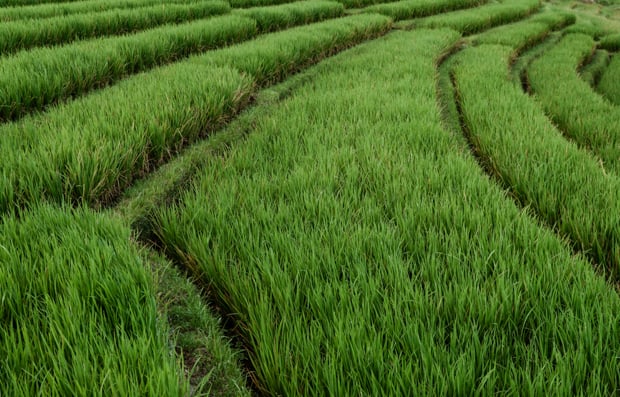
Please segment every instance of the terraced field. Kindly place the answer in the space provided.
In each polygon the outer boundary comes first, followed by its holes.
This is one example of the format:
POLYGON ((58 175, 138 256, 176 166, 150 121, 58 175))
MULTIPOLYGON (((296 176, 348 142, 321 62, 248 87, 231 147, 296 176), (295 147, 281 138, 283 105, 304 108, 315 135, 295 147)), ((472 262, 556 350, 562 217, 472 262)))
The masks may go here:
POLYGON ((230 0, 0 0, 0 363, 0 396, 251 395, 614 395, 620 393, 620 26, 620 3, 523 0, 336 0, 230 0))

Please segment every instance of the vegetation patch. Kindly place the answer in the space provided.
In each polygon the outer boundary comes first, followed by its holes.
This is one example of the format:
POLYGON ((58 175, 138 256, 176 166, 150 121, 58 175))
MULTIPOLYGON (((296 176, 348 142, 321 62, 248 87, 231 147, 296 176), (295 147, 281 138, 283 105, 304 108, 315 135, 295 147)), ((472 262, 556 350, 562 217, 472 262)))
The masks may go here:
POLYGON ((397 32, 329 60, 310 71, 312 77, 271 113, 257 120, 255 132, 224 156, 209 158, 193 188, 169 209, 159 211, 157 218, 159 241, 169 254, 209 285, 219 306, 232 316, 248 350, 259 388, 267 393, 286 395, 355 395, 374 390, 379 396, 412 393, 453 394, 474 389, 487 394, 525 390, 543 394, 610 392, 618 385, 617 369, 607 369, 614 361, 619 298, 583 259, 511 202, 481 171, 460 140, 443 130, 435 95, 436 62, 459 38, 453 31, 397 32))
POLYGON ((226 2, 208 0, 190 4, 176 4, 156 5, 132 9, 111 10, 107 11, 56 17, 38 20, 7 22, 0 25, 0 54, 6 54, 35 47, 56 45, 89 38, 130 33, 170 23, 178 23, 226 13, 231 9, 226 2))
POLYGON ((593 90, 588 83, 579 78, 577 71, 580 65, 592 55, 595 45, 594 40, 589 36, 578 34, 568 34, 559 43, 543 54, 531 64, 527 71, 530 84, 536 98, 564 134, 581 146, 591 151, 602 160, 608 170, 620 175, 620 109, 614 106, 593 90))
POLYGON ((0 227, 0 358, 0 393, 5 396, 22 395, 128 395, 185 396, 189 388, 168 345, 168 330, 157 311, 153 284, 141 253, 130 242, 130 231, 117 221, 85 209, 74 210, 42 206, 14 217, 3 217, 0 227))

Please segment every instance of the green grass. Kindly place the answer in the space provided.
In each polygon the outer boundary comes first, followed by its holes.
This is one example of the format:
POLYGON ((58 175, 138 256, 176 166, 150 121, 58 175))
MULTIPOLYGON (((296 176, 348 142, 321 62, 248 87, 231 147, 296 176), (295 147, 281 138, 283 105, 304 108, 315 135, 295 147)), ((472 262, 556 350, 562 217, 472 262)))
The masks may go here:
POLYGON ((610 101, 617 105, 620 105, 620 56, 616 54, 611 59, 611 61, 601 75, 600 80, 597 85, 597 90, 610 101))
MULTIPOLYGON (((127 9, 132 9, 161 4, 189 4, 200 2, 204 0, 167 0, 163 3, 162 0, 86 0, 64 3, 53 3, 16 7, 0 7, 0 21, 4 22, 28 19, 48 18, 68 15, 90 13, 100 11, 127 9)), ((217 4, 220 0, 213 0, 217 4)))
POLYGON ((497 27, 486 31, 474 37, 472 40, 475 44, 499 44, 513 47, 519 51, 529 48, 543 40, 551 31, 560 29, 567 25, 574 23, 575 19, 574 15, 566 13, 544 12, 535 15, 525 20, 497 27))
POLYGON ((110 84, 128 75, 149 69, 155 66, 171 62, 195 53, 249 39, 257 34, 256 22, 251 19, 234 16, 221 16, 174 26, 161 27, 124 37, 91 40, 57 48, 41 48, 23 52, 11 57, 0 58, 0 120, 10 120, 19 118, 30 112, 43 109, 47 106, 71 97, 78 96, 91 90, 110 84))
POLYGON ((228 0, 229 4, 234 8, 238 8, 259 7, 276 5, 294 2, 291 0, 228 0))
POLYGON ((470 9, 435 15, 422 19, 403 22, 403 27, 410 28, 450 28, 458 31, 464 34, 470 34, 475 33, 500 25, 512 22, 526 17, 540 8, 540 0, 516 0, 503 3, 493 3, 470 9))
POLYGON ((254 96, 253 105, 247 108, 221 130, 217 131, 206 139, 195 143, 143 179, 138 181, 125 191, 119 201, 113 208, 132 228, 142 241, 149 241, 152 236, 151 216, 158 208, 167 206, 177 200, 180 193, 189 187, 199 171, 212 156, 223 155, 233 146, 240 143, 253 131, 256 121, 272 111, 276 104, 290 95, 292 91, 309 78, 308 74, 301 73, 288 78, 282 83, 263 89, 254 96))
POLYGON ((616 33, 618 34, 613 34, 603 37, 600 41, 600 48, 605 49, 609 51, 619 51, 620 49, 620 33, 616 33))
POLYGON ((566 29, 566 33, 578 33, 585 34, 597 39, 616 32, 620 26, 617 21, 612 21, 606 18, 586 13, 577 13, 577 22, 572 26, 566 29))
POLYGON ((241 16, 254 19, 257 23, 259 31, 264 32, 268 32, 285 29, 294 26, 306 24, 326 19, 335 18, 344 15, 344 8, 342 4, 333 1, 313 0, 305 0, 279 6, 249 8, 235 11, 234 13, 241 16))
POLYGON ((530 208, 547 224, 551 226, 562 236, 568 237, 575 248, 596 261, 610 276, 617 277, 620 264, 620 183, 617 177, 606 174, 598 160, 565 139, 546 117, 537 103, 522 92, 521 88, 506 79, 508 64, 513 55, 513 50, 507 47, 485 45, 466 51, 455 68, 454 73, 463 120, 469 140, 486 169, 511 191, 523 206, 530 208))
POLYGON ((599 81, 610 61, 610 55, 608 51, 604 50, 596 50, 589 59, 583 64, 579 73, 580 77, 592 87, 597 87, 599 81))
POLYGON ((213 52, 203 57, 194 57, 190 62, 200 65, 222 66, 231 65, 243 73, 251 75, 258 84, 262 86, 278 82, 291 74, 312 63, 339 50, 368 39, 376 38, 389 30, 391 26, 391 20, 384 16, 369 14, 363 14, 334 20, 286 31, 279 34, 259 37, 246 45, 239 45, 220 51, 213 52))
POLYGON ((208 0, 190 4, 163 4, 125 10, 124 9, 56 17, 39 20, 30 20, 1 23, 0 28, 0 54, 4 55, 26 49, 42 46, 49 46, 68 43, 78 40, 104 36, 125 34, 173 23, 179 23, 226 13, 230 11, 230 6, 225 2, 208 0))
POLYGON ((3 0, 1 6, 5 7, 10 6, 18 6, 35 5, 49 3, 58 3, 78 1, 80 0, 3 0))
POLYGON ((256 123, 256 130, 224 156, 210 158, 194 188, 181 198, 178 205, 160 212, 158 219, 160 240, 169 252, 209 284, 219 305, 234 319, 245 342, 262 392, 277 395, 362 395, 527 393, 532 395, 609 393, 619 387, 617 351, 620 301, 616 293, 592 271, 591 265, 574 254, 550 232, 540 227, 482 173, 461 139, 442 130, 435 89, 436 61, 459 37, 453 31, 434 31, 397 32, 329 60, 312 70, 305 84, 256 123))
POLYGON ((602 160, 608 170, 620 175, 620 111, 592 89, 590 85, 579 77, 577 70, 580 65, 592 55, 596 44, 590 36, 579 34, 568 34, 557 44, 533 62, 527 70, 529 82, 537 100, 564 134, 581 146, 591 151, 602 160))
POLYGON ((44 114, 28 117, 18 122, 0 126, 0 150, 3 160, 0 164, 0 210, 4 211, 44 199, 55 201, 85 202, 92 205, 107 204, 137 178, 168 159, 183 146, 218 128, 247 103, 257 84, 263 85, 276 81, 334 52, 384 33, 390 27, 390 19, 377 15, 360 15, 306 26, 265 36, 243 44, 203 55, 125 80, 117 85, 50 110, 44 114))
POLYGON ((343 395, 612 395, 620 390, 620 296, 620 166, 618 110, 592 88, 614 100, 620 61, 596 46, 590 35, 611 51, 620 25, 610 8, 566 2, 553 5, 537 0, 409 0, 383 4, 383 0, 168 0, 81 0, 44 4, 49 0, 0 0, 0 215, 0 395, 151 395, 156 396, 343 395), (530 88, 525 70, 541 72, 530 88), (308 68, 320 61, 353 46, 358 47, 308 68), (559 109, 565 120, 545 117, 559 109))
POLYGON ((69 396, 100 396, 121 395, 186 396, 189 387, 168 344, 168 329, 158 314, 154 294, 154 287, 141 252, 130 244, 130 231, 119 222, 84 209, 72 210, 42 206, 29 212, 20 213, 18 217, 3 217, 0 223, 0 358, 0 393, 4 396, 64 395, 69 396))
MULTIPOLYGON (((486 2, 486 0, 407 0, 381 4, 372 5, 362 10, 365 12, 382 14, 390 17, 396 20, 421 17, 431 15, 462 8, 475 7, 486 2)), ((350 5, 360 7, 368 4, 356 2, 350 5)))

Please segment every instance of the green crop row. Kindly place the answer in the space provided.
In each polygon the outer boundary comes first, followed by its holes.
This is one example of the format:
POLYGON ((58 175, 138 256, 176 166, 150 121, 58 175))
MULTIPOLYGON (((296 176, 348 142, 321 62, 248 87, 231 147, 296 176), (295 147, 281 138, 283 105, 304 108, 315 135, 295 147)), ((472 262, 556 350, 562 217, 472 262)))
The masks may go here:
POLYGON ((600 47, 609 51, 619 51, 620 49, 620 33, 616 34, 614 34, 603 37, 600 41, 600 47))
POLYGON ((234 11, 235 14, 254 19, 257 23, 259 31, 266 32, 281 30, 290 27, 342 16, 344 12, 344 8, 342 4, 334 1, 312 0, 308 0, 277 6, 248 8, 234 11))
POLYGON ((598 91, 602 93, 605 97, 616 105, 620 105, 620 56, 617 54, 612 57, 611 61, 600 77, 600 81, 597 87, 598 91))
POLYGON ((0 339, 0 394, 4 396, 139 396, 187 396, 190 388, 168 345, 168 329, 158 315, 153 284, 141 253, 130 244, 130 230, 118 222, 87 210, 58 209, 44 206, 16 217, 3 217, 0 223, 0 339))
POLYGON ((535 15, 525 20, 491 29, 480 34, 473 39, 474 43, 479 44, 499 44, 509 46, 521 51, 541 41, 552 31, 562 28, 575 22, 575 16, 568 13, 545 12, 535 15))
MULTIPOLYGON (((154 5, 173 4, 193 4, 204 0, 166 0, 164 4, 161 0, 86 0, 66 3, 55 3, 15 7, 0 7, 0 21, 4 22, 28 19, 33 19, 57 17, 67 15, 89 13, 105 11, 117 9, 132 9, 154 5)), ((220 0, 212 0, 217 3, 220 0)))
MULTIPOLYGON (((406 0, 382 4, 373 5, 365 8, 363 12, 373 13, 377 13, 389 16, 395 20, 400 20, 404 19, 422 17, 462 8, 476 7, 488 0, 406 0)), ((358 4, 358 6, 362 6, 366 4, 358 4)))
POLYGON ((131 36, 92 40, 56 48, 39 48, 17 54, 11 57, 0 58, 0 120, 9 120, 18 118, 34 110, 40 110, 49 105, 109 84, 128 75, 149 69, 155 66, 176 60, 190 54, 246 40, 256 35, 257 31, 255 21, 237 16, 222 16, 175 26, 167 26, 142 32, 131 36))
MULTIPOLYGON (((30 112, 43 109, 49 105, 112 83, 126 76, 200 52, 249 39, 257 34, 257 22, 252 19, 235 15, 227 15, 173 26, 166 26, 127 36, 85 41, 57 48, 40 48, 27 51, 5 58, 0 58, 0 120, 14 120, 30 112)), ((328 18, 341 14, 341 7, 331 2, 312 2, 308 1, 289 5, 275 6, 270 10, 260 10, 254 13, 262 25, 270 16, 282 26, 328 18)))
POLYGON ((308 73, 304 84, 254 123, 255 129, 242 144, 208 160, 192 189, 181 197, 178 204, 155 215, 161 244, 197 276, 208 282, 219 307, 233 320, 247 346, 259 389, 268 395, 417 395, 506 394, 553 395, 611 393, 620 386, 617 351, 620 346, 620 299, 613 289, 551 232, 540 227, 485 176, 467 150, 466 142, 443 130, 436 97, 436 61, 460 36, 447 30, 420 30, 412 32, 398 31, 321 64, 308 73))
POLYGON ((620 175, 620 109, 614 106, 593 90, 591 86, 580 78, 577 72, 578 67, 591 55, 595 47, 595 42, 590 36, 579 34, 568 34, 557 44, 534 61, 527 70, 527 74, 530 86, 540 104, 564 133, 579 145, 593 151, 604 163, 605 167, 620 175))
POLYGON ((406 22, 410 27, 439 28, 450 28, 458 31, 464 34, 470 34, 482 31, 492 27, 509 23, 526 17, 540 8, 540 0, 517 0, 503 3, 494 3, 485 5, 475 8, 437 15, 414 21, 410 23, 406 22))
POLYGON ((617 27, 613 25, 610 26, 610 20, 601 16, 588 13, 578 13, 578 21, 573 25, 569 27, 565 30, 565 34, 574 33, 578 33, 585 34, 597 39, 616 32, 617 27))
POLYGON ((467 51, 454 69, 455 79, 464 124, 471 143, 489 172, 501 180, 504 185, 511 190, 523 206, 531 208, 549 225, 553 226, 560 235, 569 237, 575 248, 587 254, 617 278, 620 267, 620 180, 605 173, 599 162, 588 153, 565 139, 547 118, 538 104, 521 91, 520 87, 506 80, 508 64, 514 55, 512 50, 505 47, 484 45, 467 51))
POLYGON ((35 20, 5 22, 0 25, 0 54, 6 54, 29 48, 67 43, 78 40, 109 35, 117 35, 134 32, 170 23, 179 23, 229 12, 230 7, 227 3, 222 1, 207 0, 191 4, 162 4, 127 10, 113 10, 35 20))
POLYGON ((0 3, 0 7, 24 6, 36 5, 48 3, 59 3, 79 1, 81 0, 2 0, 0 3))
POLYGON ((267 6, 277 5, 294 2, 294 0, 228 0, 229 4, 234 8, 262 7, 267 6))
POLYGON ((210 53, 125 80, 117 85, 50 110, 44 114, 29 116, 18 122, 0 126, 0 149, 3 159, 0 165, 0 209, 4 211, 41 200, 104 203, 116 195, 136 178, 168 158, 182 145, 221 125, 246 103, 256 84, 273 81, 337 50, 383 33, 390 27, 390 19, 377 15, 361 15, 310 25, 263 37, 257 40, 210 53))

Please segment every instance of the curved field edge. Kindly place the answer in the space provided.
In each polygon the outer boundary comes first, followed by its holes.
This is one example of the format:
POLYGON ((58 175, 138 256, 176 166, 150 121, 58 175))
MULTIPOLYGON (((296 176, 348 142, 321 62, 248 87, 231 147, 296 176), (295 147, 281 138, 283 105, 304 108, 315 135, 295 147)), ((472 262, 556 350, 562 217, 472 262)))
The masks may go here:
POLYGON ((579 75, 583 81, 587 82, 592 88, 596 90, 598 85, 610 62, 610 55, 608 51, 604 50, 595 50, 589 58, 583 63, 579 69, 579 75))
POLYGON ((256 123, 256 130, 238 147, 205 165, 202 176, 178 204, 157 214, 158 234, 166 251, 212 286, 218 305, 233 316, 244 339, 262 391, 275 394, 355 394, 370 390, 383 394, 423 391, 449 394, 469 390, 486 393, 529 390, 533 393, 606 393, 618 388, 617 369, 613 366, 619 298, 585 261, 576 256, 550 232, 540 228, 484 176, 465 148, 442 129, 435 94, 435 62, 459 37, 447 31, 395 32, 318 65, 313 79, 276 106, 276 110, 256 123))
POLYGON ((581 147, 588 150, 601 159, 606 169, 618 175, 620 168, 620 110, 595 91, 589 84, 579 77, 577 70, 594 52, 595 42, 590 36, 579 34, 567 34, 555 45, 531 63, 526 72, 529 84, 536 100, 562 132, 581 147))
POLYGON ((460 54, 460 61, 454 69, 454 81, 457 86, 457 95, 469 141, 483 159, 488 172, 498 177, 502 183, 514 193, 522 205, 530 207, 548 224, 564 236, 568 236, 576 248, 590 257, 611 276, 616 277, 620 258, 619 240, 620 226, 617 209, 618 178, 606 175, 597 160, 567 140, 553 126, 536 103, 505 78, 513 50, 506 47, 484 45, 460 54))

